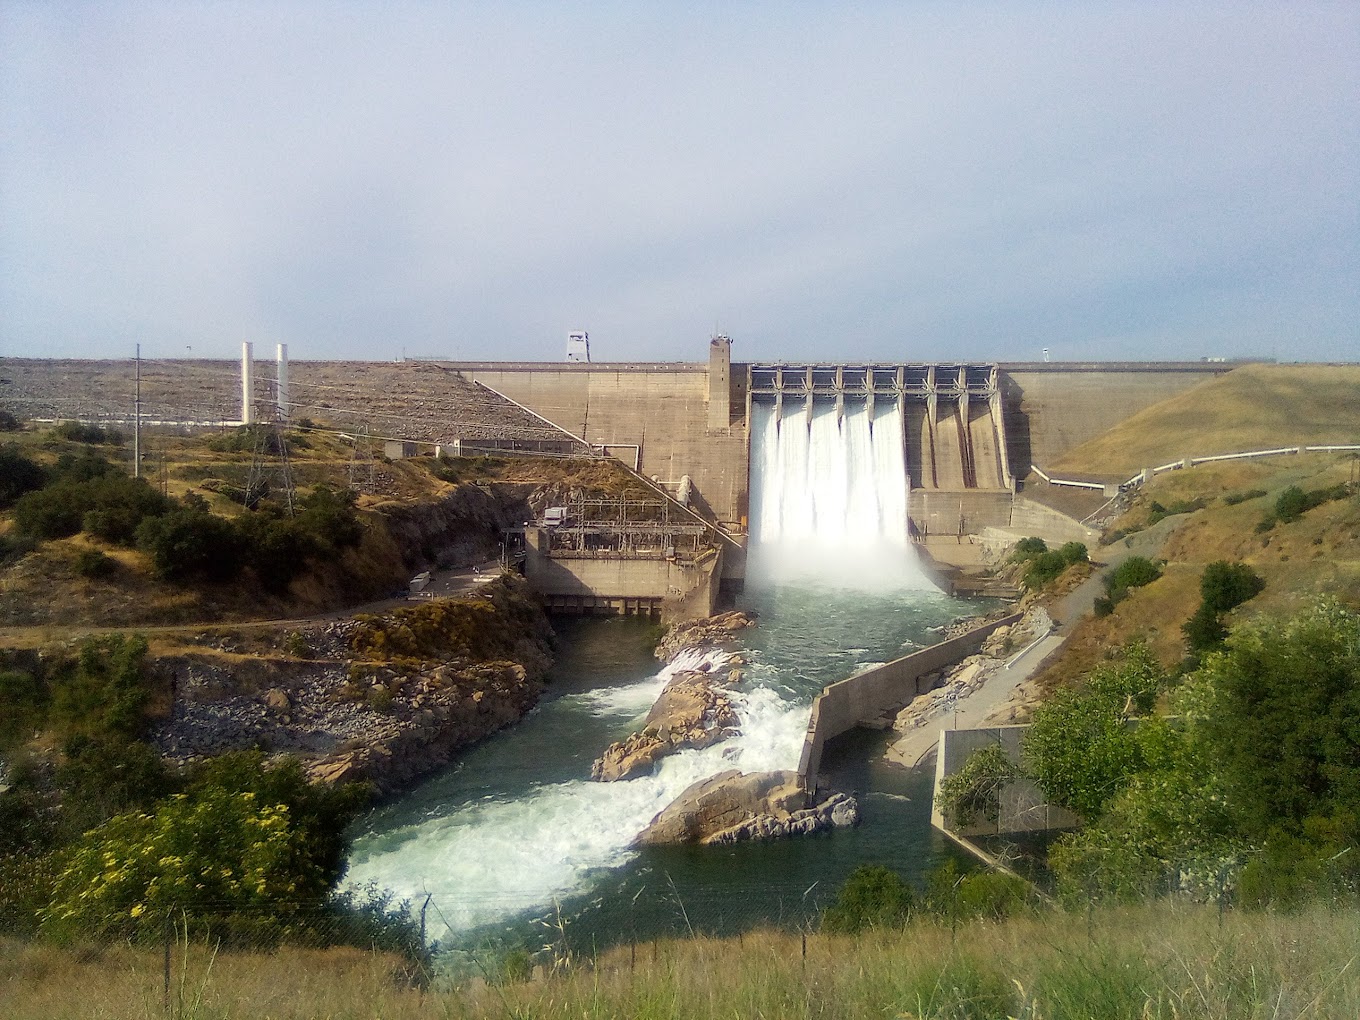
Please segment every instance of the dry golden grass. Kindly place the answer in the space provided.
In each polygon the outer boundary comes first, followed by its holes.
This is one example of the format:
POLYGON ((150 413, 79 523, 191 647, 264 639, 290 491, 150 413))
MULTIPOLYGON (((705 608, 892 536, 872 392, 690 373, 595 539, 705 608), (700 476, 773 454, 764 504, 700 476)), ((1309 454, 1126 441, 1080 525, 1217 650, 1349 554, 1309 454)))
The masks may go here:
MULTIPOLYGON (((1280 492, 1291 484, 1315 490, 1351 480, 1354 465, 1344 454, 1317 454, 1238 462, 1225 462, 1159 475, 1140 492, 1133 507, 1112 526, 1118 529, 1142 529, 1147 523, 1153 501, 1168 507, 1179 501, 1206 498, 1206 508, 1168 518, 1158 527, 1167 533, 1165 540, 1147 547, 1147 555, 1167 561, 1163 578, 1142 589, 1135 590, 1106 618, 1087 617, 1080 622, 1060 651, 1035 676, 1032 683, 1039 692, 1076 679, 1104 660, 1110 651, 1138 638, 1146 642, 1160 663, 1170 669, 1183 659, 1186 649, 1180 627, 1199 606, 1199 576, 1207 563, 1224 560, 1248 563, 1266 582, 1265 590, 1229 618, 1248 619, 1261 615, 1277 618, 1295 613, 1321 594, 1360 608, 1360 497, 1330 502, 1309 511, 1300 520, 1259 533, 1256 525, 1271 511, 1280 492), (1227 506, 1223 495, 1265 489, 1266 495, 1227 506)), ((1123 538, 1091 553, 1096 560, 1108 560, 1129 542, 1123 538)))
POLYGON ((1292 916, 1228 912, 1221 918, 1212 907, 1164 902, 1081 914, 1047 913, 1000 922, 914 923, 906 929, 856 936, 808 936, 805 955, 799 936, 765 931, 734 939, 695 939, 616 948, 567 976, 521 984, 414 990, 399 982, 397 960, 353 950, 284 950, 270 954, 214 954, 204 945, 177 946, 173 957, 170 1013, 164 1009, 161 953, 127 948, 65 949, 0 942, 0 1006, 11 1020, 86 1018, 364 1018, 489 1017, 581 1018, 818 1017, 1014 1018, 1060 1020, 1116 1017, 1221 1020, 1285 1017, 1327 1020, 1360 1016, 1360 917, 1354 909, 1315 908, 1292 916))
POLYGON ((1085 473, 1130 475, 1145 467, 1160 465, 1187 456, 1201 456, 1289 446, 1360 442, 1360 366, 1249 365, 1205 382, 1142 411, 1107 432, 1067 452, 1050 470, 1085 473))

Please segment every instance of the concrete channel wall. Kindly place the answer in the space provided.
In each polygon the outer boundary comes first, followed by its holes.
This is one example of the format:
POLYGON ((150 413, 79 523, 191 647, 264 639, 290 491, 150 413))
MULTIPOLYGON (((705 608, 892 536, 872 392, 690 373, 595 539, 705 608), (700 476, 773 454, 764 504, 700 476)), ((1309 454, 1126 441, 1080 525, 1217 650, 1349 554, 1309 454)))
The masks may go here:
POLYGON ((1071 811, 1047 803, 1044 795, 1030 779, 1021 779, 1009 784, 1000 792, 997 819, 976 818, 967 826, 955 825, 944 817, 940 805, 940 787, 946 778, 958 772, 974 752, 993 745, 999 746, 1009 761, 1019 765, 1025 735, 1029 729, 1029 725, 1008 725, 957 730, 943 729, 936 759, 936 773, 932 806, 932 824, 943 831, 962 837, 1043 831, 1074 828, 1081 822, 1071 811))
POLYGON ((976 628, 964 634, 827 686, 813 704, 798 771, 800 780, 808 791, 815 790, 823 749, 827 741, 881 716, 884 712, 903 707, 938 684, 923 681, 926 676, 953 664, 978 651, 988 636, 999 627, 1017 622, 1024 614, 1017 613, 976 628))

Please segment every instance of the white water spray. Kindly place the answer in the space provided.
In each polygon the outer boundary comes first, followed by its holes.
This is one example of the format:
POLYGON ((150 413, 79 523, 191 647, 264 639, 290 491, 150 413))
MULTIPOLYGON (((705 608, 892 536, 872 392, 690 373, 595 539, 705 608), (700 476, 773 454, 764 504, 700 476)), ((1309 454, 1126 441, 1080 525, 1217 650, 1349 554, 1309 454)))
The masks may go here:
POLYGON ((908 491, 900 411, 894 406, 879 408, 872 422, 865 404, 846 403, 839 417, 833 404, 815 405, 810 421, 802 407, 786 405, 782 420, 770 405, 756 404, 752 407, 751 440, 751 546, 749 574, 756 580, 811 579, 865 590, 934 588, 921 569, 908 540, 908 491))
MULTIPOLYGON (((787 702, 772 690, 761 688, 730 695, 741 720, 741 735, 701 750, 688 750, 665 757, 652 775, 607 784, 582 778, 539 786, 510 799, 490 797, 454 807, 446 814, 387 832, 379 839, 357 840, 346 884, 355 889, 373 882, 417 903, 430 893, 450 931, 436 937, 455 935, 588 891, 600 870, 620 867, 635 854, 630 843, 653 818, 693 783, 724 770, 760 771, 796 767, 806 723, 806 707, 787 702)), ((726 661, 725 654, 688 652, 650 678, 635 684, 564 697, 556 707, 635 722, 644 713, 675 673, 706 663, 716 669, 726 661)))

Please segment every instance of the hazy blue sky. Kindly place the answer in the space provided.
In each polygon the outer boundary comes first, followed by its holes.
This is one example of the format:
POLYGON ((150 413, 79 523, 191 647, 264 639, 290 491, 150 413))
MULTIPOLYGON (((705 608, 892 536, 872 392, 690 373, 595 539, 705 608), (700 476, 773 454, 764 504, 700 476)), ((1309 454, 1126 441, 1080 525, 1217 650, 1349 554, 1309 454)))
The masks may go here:
POLYGON ((589 329, 595 360, 700 360, 715 326, 734 337, 734 359, 1038 359, 1046 346, 1054 360, 1272 355, 1282 359, 1360 359, 1360 3, 749 3, 69 2, 0 0, 0 355, 129 356, 138 340, 147 356, 233 356, 242 340, 289 343, 292 357, 562 359, 568 330, 589 329))

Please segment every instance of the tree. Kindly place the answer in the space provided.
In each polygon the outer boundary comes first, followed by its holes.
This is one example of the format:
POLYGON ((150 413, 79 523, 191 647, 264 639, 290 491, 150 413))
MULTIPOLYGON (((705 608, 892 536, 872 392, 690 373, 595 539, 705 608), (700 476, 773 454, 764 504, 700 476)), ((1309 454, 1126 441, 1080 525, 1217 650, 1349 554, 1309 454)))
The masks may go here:
POLYGON ((1217 561, 1207 566, 1201 576, 1201 605, 1182 629, 1192 650, 1201 653, 1220 646, 1228 634, 1221 618, 1228 612, 1252 598, 1264 588, 1264 582, 1247 564, 1217 561))
POLYGON ((41 488, 47 480, 47 475, 41 466, 22 454, 16 445, 9 444, 0 447, 0 509, 11 507, 24 494, 41 488))
POLYGON ((999 744, 991 744, 973 752, 958 771, 944 779, 940 788, 941 803, 944 815, 957 827, 968 827, 979 816, 993 822, 999 817, 1001 791, 1021 776, 1021 771, 1015 763, 1011 762, 999 744))
POLYGON ((1242 831, 1251 839, 1264 840, 1275 830, 1302 835, 1312 819, 1340 819, 1360 838, 1360 617, 1332 601, 1326 600, 1286 622, 1260 622, 1239 627, 1228 639, 1225 652, 1209 656, 1201 672, 1214 689, 1217 711, 1205 724, 1242 831))
POLYGON ((1122 789, 1144 763, 1142 748, 1127 722, 1129 715, 1148 712, 1165 679, 1147 647, 1136 643, 1126 648, 1123 663, 1095 669, 1081 688, 1063 688, 1037 710, 1023 746, 1024 767, 1052 802, 1070 809, 1088 820, 1098 817, 1106 802, 1122 789))
POLYGON ((147 518, 138 526, 136 536, 138 546, 149 555, 158 574, 164 578, 177 579, 205 578, 211 580, 227 580, 240 570, 241 540, 237 530, 230 521, 209 512, 189 507, 180 507, 162 516, 147 518))

